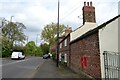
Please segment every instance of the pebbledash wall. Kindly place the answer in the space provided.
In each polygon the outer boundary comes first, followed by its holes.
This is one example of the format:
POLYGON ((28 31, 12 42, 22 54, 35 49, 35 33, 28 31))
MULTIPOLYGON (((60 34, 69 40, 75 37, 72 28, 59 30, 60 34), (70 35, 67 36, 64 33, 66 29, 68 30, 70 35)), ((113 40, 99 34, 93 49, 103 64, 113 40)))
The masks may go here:
POLYGON ((120 24, 119 26, 120 20, 119 22, 120 16, 119 14, 118 16, 105 23, 103 24, 105 24, 104 27, 103 26, 100 30, 99 28, 99 39, 100 51, 100 55, 101 69, 102 78, 105 78, 105 74, 104 70, 105 72, 104 67, 105 69, 104 64, 104 57, 103 53, 104 51, 108 51, 113 52, 120 53, 119 45, 120 45, 119 41, 120 39, 119 35, 120 35, 119 31, 120 29, 119 30, 120 24))

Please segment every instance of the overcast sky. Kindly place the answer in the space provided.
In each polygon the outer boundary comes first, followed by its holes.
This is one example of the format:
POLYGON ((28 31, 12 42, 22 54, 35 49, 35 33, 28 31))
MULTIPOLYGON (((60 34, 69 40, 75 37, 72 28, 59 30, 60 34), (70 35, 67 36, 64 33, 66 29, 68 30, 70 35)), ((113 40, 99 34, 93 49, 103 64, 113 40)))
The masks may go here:
MULTIPOLYGON (((36 37, 37 38, 37 42, 40 41, 37 37, 37 34, 41 34, 41 32, 45 25, 50 23, 52 22, 56 23, 57 21, 57 4, 58 0, 0 0, 0 17, 3 17, 7 19, 8 20, 10 20, 10 17, 13 16, 14 16, 12 20, 14 22, 19 22, 23 23, 26 27, 25 34, 29 37, 29 41, 36 41, 36 37)), ((60 23, 71 26, 73 30, 77 28, 82 25, 82 8, 84 4, 84 1, 88 2, 92 1, 96 11, 96 20, 98 25, 99 25, 112 18, 118 15, 118 1, 120 0, 60 0, 60 23)))

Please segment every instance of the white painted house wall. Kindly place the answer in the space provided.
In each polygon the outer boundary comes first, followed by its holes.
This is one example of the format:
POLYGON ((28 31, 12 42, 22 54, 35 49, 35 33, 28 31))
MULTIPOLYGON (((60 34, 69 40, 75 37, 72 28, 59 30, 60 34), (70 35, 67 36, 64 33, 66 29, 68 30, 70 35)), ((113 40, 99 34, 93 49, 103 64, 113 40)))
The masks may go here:
POLYGON ((105 78, 104 67, 104 58, 103 53, 104 51, 119 52, 118 49, 118 19, 115 20, 107 25, 101 29, 99 29, 99 40, 100 50, 100 54, 101 68, 101 74, 102 78, 105 78))
POLYGON ((95 23, 89 22, 85 22, 85 24, 78 29, 70 33, 70 41, 72 41, 76 39, 84 34, 89 31, 97 27, 97 24, 95 23))
MULTIPOLYGON (((118 18, 118 27, 119 25, 118 30, 118 35, 120 36, 120 18, 118 18)), ((119 40, 118 45, 118 50, 120 53, 120 38, 119 36, 118 38, 118 42, 119 40)), ((120 0, 118 3, 118 15, 120 15, 120 0)))

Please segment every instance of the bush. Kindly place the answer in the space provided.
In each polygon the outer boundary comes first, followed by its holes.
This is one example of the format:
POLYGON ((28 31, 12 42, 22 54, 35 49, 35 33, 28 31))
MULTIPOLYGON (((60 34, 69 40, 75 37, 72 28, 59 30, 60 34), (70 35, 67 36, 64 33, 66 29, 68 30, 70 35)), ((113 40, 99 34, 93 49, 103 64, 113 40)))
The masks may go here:
POLYGON ((67 67, 67 63, 65 62, 60 62, 60 65, 66 67, 67 67))
POLYGON ((2 51, 2 57, 10 57, 11 56, 11 52, 9 48, 3 48, 2 51))
POLYGON ((51 52, 52 56, 52 59, 55 60, 56 60, 56 53, 55 52, 51 52))

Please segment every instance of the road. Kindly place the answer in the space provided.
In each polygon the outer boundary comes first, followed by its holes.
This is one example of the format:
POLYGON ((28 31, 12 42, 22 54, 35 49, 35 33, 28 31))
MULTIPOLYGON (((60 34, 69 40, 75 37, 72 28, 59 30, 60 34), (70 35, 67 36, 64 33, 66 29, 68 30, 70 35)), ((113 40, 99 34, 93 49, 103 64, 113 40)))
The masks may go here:
POLYGON ((42 57, 28 57, 24 60, 12 60, 9 58, 7 59, 3 59, 2 62, 2 66, 0 63, 0 70, 2 70, 2 78, 9 78, 7 79, 11 78, 15 80, 18 78, 22 78, 22 79, 24 78, 26 80, 26 78, 31 79, 29 80, 36 78, 86 78, 86 76, 82 75, 83 74, 79 75, 77 74, 72 71, 66 67, 59 66, 59 67, 60 68, 56 67, 56 63, 53 60, 49 59, 42 59, 42 57))
POLYGON ((2 78, 32 78, 36 72, 39 65, 40 67, 45 61, 45 59, 43 59, 40 57, 28 57, 30 58, 26 58, 25 60, 18 60, 4 59, 2 61, 2 65, 0 65, 1 68, 2 66, 2 78))

